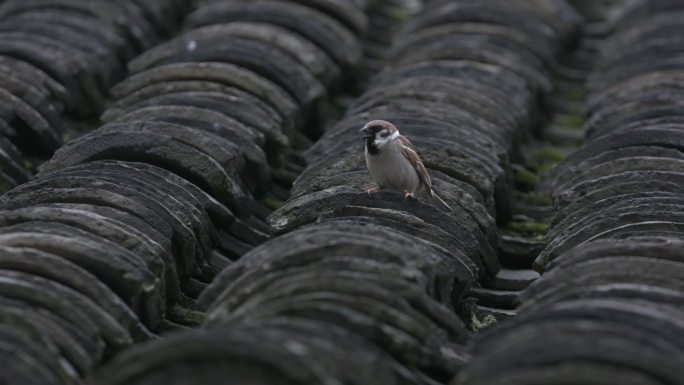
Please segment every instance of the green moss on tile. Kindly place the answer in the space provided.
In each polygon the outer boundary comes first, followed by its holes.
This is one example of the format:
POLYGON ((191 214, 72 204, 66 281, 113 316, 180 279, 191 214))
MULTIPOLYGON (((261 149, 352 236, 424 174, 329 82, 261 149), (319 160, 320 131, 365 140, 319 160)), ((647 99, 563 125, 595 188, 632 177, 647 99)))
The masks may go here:
POLYGON ((479 332, 494 326, 497 324, 497 320, 494 316, 490 314, 486 315, 480 319, 474 313, 471 322, 471 328, 475 333, 479 333, 479 332))
POLYGON ((37 169, 37 164, 32 161, 28 160, 24 160, 23 163, 24 168, 32 173, 36 173, 37 169))
POLYGON ((536 149, 532 151, 532 155, 535 161, 540 162, 559 162, 564 159, 564 155, 560 151, 550 148, 539 148, 541 149, 536 149))
POLYGON ((574 88, 566 90, 562 94, 562 96, 568 100, 581 101, 585 100, 586 94, 586 93, 583 89, 579 88, 574 88))
POLYGON ((275 211, 276 210, 280 208, 284 203, 285 202, 272 198, 267 197, 262 199, 262 203, 268 207, 270 209, 275 211))
POLYGON ((535 169, 539 172, 544 173, 548 172, 553 167, 564 159, 564 154, 556 149, 548 148, 540 148, 531 150, 530 154, 531 156, 530 162, 534 165, 534 169, 535 169))
POLYGON ((534 205, 541 206, 553 206, 553 201, 551 197, 545 194, 534 192, 523 193, 523 199, 527 202, 534 205))
POLYGON ((539 182, 539 176, 532 172, 526 169, 522 168, 515 169, 514 180, 517 187, 523 189, 528 189, 530 190, 535 188, 539 182))
POLYGON ((557 126, 562 127, 560 128, 570 129, 574 130, 581 129, 584 123, 584 118, 579 115, 564 115, 557 120, 557 126))
POLYGON ((415 14, 415 11, 412 11, 408 9, 406 9, 398 8, 400 9, 390 10, 387 15, 396 22, 403 23, 407 22, 413 18, 415 14))
POLYGON ((510 222, 507 226, 509 229, 517 233, 542 233, 548 231, 549 225, 545 223, 537 222, 510 222))

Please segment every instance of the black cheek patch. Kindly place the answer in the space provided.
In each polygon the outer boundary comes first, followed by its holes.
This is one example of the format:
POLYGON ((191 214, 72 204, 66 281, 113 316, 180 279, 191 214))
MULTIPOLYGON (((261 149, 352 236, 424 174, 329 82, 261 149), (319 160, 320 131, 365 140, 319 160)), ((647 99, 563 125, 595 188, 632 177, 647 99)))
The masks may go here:
POLYGON ((379 154, 379 150, 375 144, 374 141, 375 138, 368 138, 366 141, 366 147, 368 151, 368 153, 372 155, 376 155, 379 154))

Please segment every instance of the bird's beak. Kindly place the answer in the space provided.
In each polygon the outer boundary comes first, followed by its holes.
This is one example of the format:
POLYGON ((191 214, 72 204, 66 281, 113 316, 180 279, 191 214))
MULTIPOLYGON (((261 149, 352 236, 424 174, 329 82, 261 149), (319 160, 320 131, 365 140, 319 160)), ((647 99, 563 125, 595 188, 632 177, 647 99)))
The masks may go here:
POLYGON ((362 134, 362 138, 364 139, 368 139, 374 137, 374 134, 370 131, 368 127, 365 126, 358 132, 362 134))

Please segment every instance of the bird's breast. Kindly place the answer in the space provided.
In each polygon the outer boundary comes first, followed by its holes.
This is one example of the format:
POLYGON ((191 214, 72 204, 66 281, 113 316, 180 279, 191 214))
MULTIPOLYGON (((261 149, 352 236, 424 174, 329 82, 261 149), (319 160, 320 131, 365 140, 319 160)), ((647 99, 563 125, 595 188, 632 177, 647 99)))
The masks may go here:
POLYGON ((402 154, 398 148, 388 148, 375 155, 373 155, 366 151, 366 161, 369 172, 372 178, 380 185, 388 189, 400 191, 416 191, 420 183, 417 172, 413 166, 402 154))

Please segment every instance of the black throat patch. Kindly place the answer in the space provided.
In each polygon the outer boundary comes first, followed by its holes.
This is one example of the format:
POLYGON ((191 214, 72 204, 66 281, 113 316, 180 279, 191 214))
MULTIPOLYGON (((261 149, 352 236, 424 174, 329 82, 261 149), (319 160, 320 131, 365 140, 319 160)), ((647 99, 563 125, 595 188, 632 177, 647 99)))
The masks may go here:
POLYGON ((374 142, 375 138, 376 137, 371 137, 373 138, 367 138, 366 141, 366 147, 370 155, 377 155, 379 154, 379 150, 375 144, 374 142))

